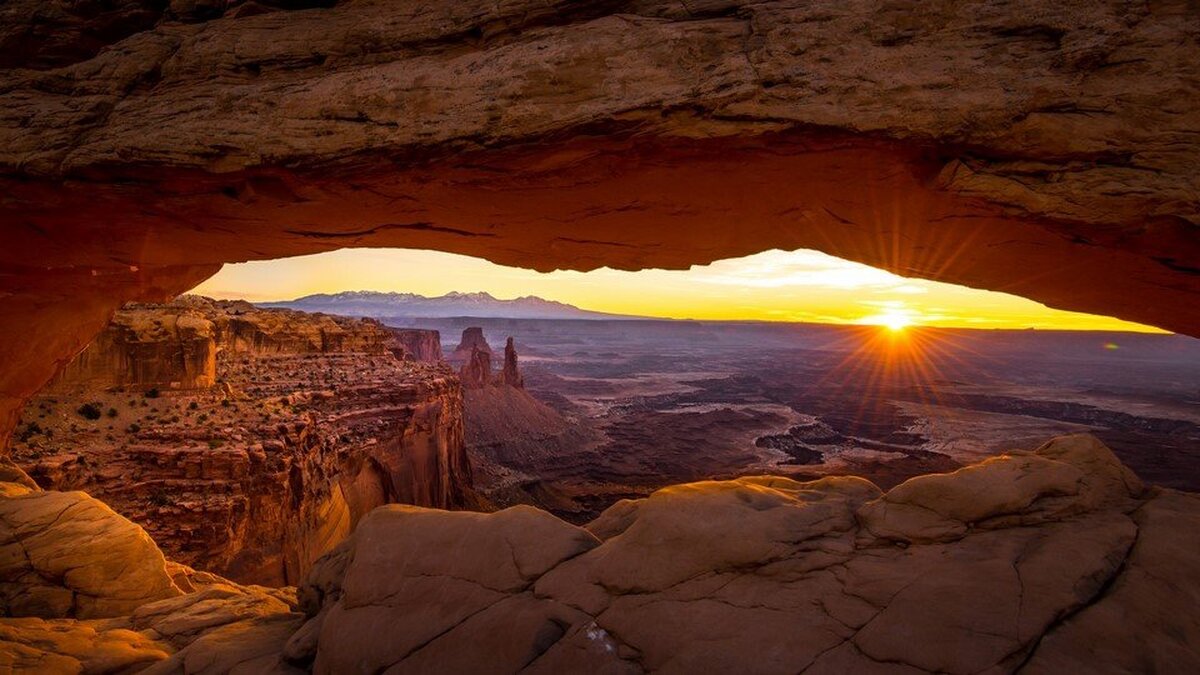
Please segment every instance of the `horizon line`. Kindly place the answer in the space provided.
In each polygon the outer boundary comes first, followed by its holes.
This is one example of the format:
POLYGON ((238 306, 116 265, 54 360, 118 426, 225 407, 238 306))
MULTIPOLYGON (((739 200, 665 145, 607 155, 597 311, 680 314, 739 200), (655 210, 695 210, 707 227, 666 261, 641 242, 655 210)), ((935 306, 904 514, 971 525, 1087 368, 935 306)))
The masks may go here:
MULTIPOLYGON (((456 293, 460 295, 485 295, 497 301, 510 301, 531 298, 555 303, 584 312, 600 315, 594 318, 582 317, 532 317, 453 315, 438 316, 420 315, 395 315, 388 318, 431 319, 499 319, 529 321, 601 321, 608 320, 651 321, 676 321, 706 323, 726 323, 821 326, 839 328, 883 328, 879 324, 849 321, 839 322, 794 319, 734 318, 717 319, 711 318, 662 316, 613 313, 590 309, 569 303, 532 294, 503 298, 486 291, 450 291, 442 295, 432 296, 406 291, 386 291, 370 289, 348 289, 342 291, 311 293, 288 300, 249 300, 244 297, 225 297, 213 299, 244 301, 254 305, 266 305, 296 302, 305 298, 317 296, 330 296, 345 293, 375 293, 393 295, 407 295, 427 299, 444 298, 456 293)), ((1174 336, 1179 334, 1151 326, 1148 330, 1112 329, 1063 328, 1049 326, 991 327, 968 325, 937 325, 914 322, 906 328, 920 330, 925 329, 1000 332, 1026 332, 1033 331, 1063 333, 1082 333, 1095 334, 1106 333, 1174 336)))

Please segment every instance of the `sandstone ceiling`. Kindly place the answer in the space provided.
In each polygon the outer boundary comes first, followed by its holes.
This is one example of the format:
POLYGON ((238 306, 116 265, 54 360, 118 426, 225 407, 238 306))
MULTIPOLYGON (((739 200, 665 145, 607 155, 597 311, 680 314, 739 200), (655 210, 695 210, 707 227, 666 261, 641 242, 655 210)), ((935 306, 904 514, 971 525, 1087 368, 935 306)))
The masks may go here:
POLYGON ((163 298, 188 289, 227 262, 295 255, 352 246, 437 248, 536 269, 680 267, 772 248, 813 248, 905 274, 1020 294, 1056 307, 1102 313, 1200 336, 1200 9, 1187 1, 759 2, 731 0, 473 1, 119 0, 109 3, 10 0, 0 10, 0 351, 0 435, 12 428, 18 406, 96 333, 114 308, 126 300, 163 298))

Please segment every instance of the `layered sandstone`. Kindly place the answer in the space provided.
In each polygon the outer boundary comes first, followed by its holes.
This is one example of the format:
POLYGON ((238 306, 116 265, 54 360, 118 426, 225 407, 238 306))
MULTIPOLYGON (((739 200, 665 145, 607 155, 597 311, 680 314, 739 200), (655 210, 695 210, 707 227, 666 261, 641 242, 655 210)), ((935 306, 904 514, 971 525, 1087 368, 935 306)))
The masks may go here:
POLYGON ((494 356, 494 352, 488 343, 481 327, 468 327, 463 330, 460 341, 448 359, 453 362, 463 362, 468 361, 473 357, 473 352, 478 351, 484 353, 489 357, 494 356))
POLYGON ((686 266, 773 248, 814 248, 897 272, 1021 294, 1055 306, 1108 314, 1200 335, 1197 162, 1200 103, 1194 81, 1200 56, 1195 7, 1182 0, 1131 6, 1123 1, 1039 3, 986 0, 944 4, 717 0, 685 4, 664 1, 453 3, 119 3, 104 11, 21 0, 5 4, 0 33, 0 221, 17 224, 0 232, 5 304, 0 313, 1 341, 0 430, 11 430, 19 406, 102 328, 110 312, 128 300, 161 301, 193 286, 225 262, 303 254, 349 246, 391 246, 446 250, 539 270, 686 266))
POLYGON ((644 499, 619 503, 585 528, 573 527, 527 506, 490 514, 450 514, 397 505, 374 511, 347 543, 320 563, 298 595, 309 622, 288 645, 287 657, 320 673, 390 669, 396 672, 488 669, 495 672, 904 672, 908 673, 1188 671, 1200 665, 1200 621, 1186 608, 1196 599, 1200 557, 1189 533, 1200 517, 1196 496, 1165 490, 1147 490, 1095 438, 1060 438, 1034 453, 1007 455, 951 474, 910 481, 885 494, 861 478, 830 478, 804 483, 768 476, 667 487, 644 499), (448 547, 460 552, 450 560, 437 552, 448 547))
MULTIPOLYGON (((1059 437, 1034 453, 1012 453, 948 474, 913 479, 884 494, 864 479, 831 477, 805 483, 767 476, 677 485, 614 506, 583 529, 525 505, 486 515, 389 504, 370 513, 351 537, 319 561, 296 593, 241 586, 164 561, 156 549, 118 549, 107 559, 96 547, 64 548, 63 564, 82 580, 110 575, 117 584, 154 570, 169 592, 96 620, 57 615, 31 618, 19 609, 0 621, 0 662, 22 671, 54 664, 106 664, 111 669, 155 663, 148 672, 424 672, 600 672, 923 673, 1191 672, 1200 666, 1200 621, 1191 609, 1199 599, 1200 550, 1194 545, 1200 510, 1196 495, 1144 486, 1092 436, 1059 437)), ((0 509, 9 528, 40 531, 50 541, 67 542, 84 512, 66 511, 47 528, 26 484, 0 484, 0 509)), ((107 511, 105 529, 133 532, 137 527, 107 511)))
POLYGON ((216 301, 196 296, 183 296, 169 304, 129 305, 114 315, 106 329, 58 375, 60 384, 90 383, 99 386, 165 387, 183 389, 205 389, 217 383, 217 352, 222 352, 227 360, 238 354, 262 355, 349 352, 383 354, 392 341, 405 341, 377 321, 282 310, 259 310, 245 301, 216 301))
POLYGON ((504 385, 519 389, 524 389, 524 380, 519 370, 518 361, 518 355, 514 345, 514 340, 511 336, 507 338, 504 353, 504 360, 500 376, 500 381, 504 385))
POLYGON ((442 360, 443 356, 439 331, 423 329, 391 329, 396 343, 402 348, 405 355, 415 360, 430 363, 436 363, 442 360))
POLYGON ((0 668, 13 673, 226 672, 245 667, 249 672, 298 672, 279 663, 279 652, 304 618, 295 611, 295 592, 242 585, 168 561, 141 528, 81 492, 42 491, 17 478, 20 470, 12 467, 0 483, 0 500, 6 549, 21 547, 22 554, 6 556, 0 572, 0 594, 4 596, 0 617, 0 668))
POLYGON ((172 559, 242 581, 277 585, 298 582, 314 560, 347 536, 370 509, 394 501, 449 509, 473 504, 470 469, 464 445, 462 396, 457 378, 446 367, 397 359, 389 348, 394 335, 376 322, 191 299, 171 306, 134 306, 118 313, 111 327, 80 358, 88 367, 72 366, 26 410, 13 452, 16 459, 46 488, 86 490, 147 529, 172 559), (196 370, 180 340, 178 325, 204 325, 209 386, 178 374, 196 370), (157 354, 165 364, 157 370, 131 368, 131 354, 157 354))
POLYGON ((490 354, 474 346, 459 370, 460 379, 465 390, 486 388, 493 384, 490 354))
POLYGON ((481 327, 469 327, 463 330, 461 341, 449 357, 449 362, 460 364, 460 374, 465 390, 479 389, 491 386, 509 387, 520 389, 524 388, 524 380, 519 370, 518 359, 513 337, 509 336, 506 341, 501 369, 497 374, 492 370, 492 357, 496 355, 488 343, 481 327))

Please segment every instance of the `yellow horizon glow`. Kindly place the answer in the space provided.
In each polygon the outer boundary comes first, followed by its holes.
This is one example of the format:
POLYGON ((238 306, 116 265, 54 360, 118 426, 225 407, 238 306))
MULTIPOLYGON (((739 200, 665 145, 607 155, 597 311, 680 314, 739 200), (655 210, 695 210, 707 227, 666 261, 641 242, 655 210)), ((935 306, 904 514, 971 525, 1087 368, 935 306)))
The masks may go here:
POLYGON ((358 290, 409 292, 433 297, 452 292, 485 291, 501 299, 532 295, 600 312, 672 319, 775 321, 865 325, 1024 329, 1165 332, 1159 329, 1109 317, 1057 310, 1017 296, 907 277, 813 251, 771 251, 682 270, 649 269, 631 273, 604 268, 589 272, 559 271, 548 273, 497 265, 481 259, 434 251, 398 249, 346 249, 314 255, 228 265, 192 292, 224 299, 242 298, 254 302, 292 299, 311 294, 358 290))
POLYGON ((893 309, 871 316, 864 318, 862 323, 869 325, 876 325, 884 327, 893 332, 901 332, 906 328, 914 324, 914 318, 911 312, 905 309, 893 309))

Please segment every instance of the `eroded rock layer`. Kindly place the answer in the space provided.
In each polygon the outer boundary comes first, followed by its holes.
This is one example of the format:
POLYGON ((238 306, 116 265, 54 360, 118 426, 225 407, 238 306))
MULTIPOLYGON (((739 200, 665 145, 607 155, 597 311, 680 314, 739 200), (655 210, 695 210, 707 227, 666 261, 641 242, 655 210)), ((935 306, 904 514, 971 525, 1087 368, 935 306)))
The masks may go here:
POLYGON ((247 583, 296 584, 314 560, 348 535, 368 510, 393 501, 442 508, 462 507, 472 500, 470 468, 464 447, 462 397, 458 381, 449 368, 397 358, 390 349, 394 335, 378 323, 189 298, 168 306, 136 306, 120 311, 108 329, 24 413, 12 454, 44 488, 86 490, 147 529, 172 559, 247 583))
MULTIPOLYGON (((1144 486, 1090 435, 1058 438, 1035 452, 1000 456, 949 474, 918 477, 884 493, 864 479, 832 477, 805 483, 767 476, 677 485, 612 507, 586 527, 573 526, 526 505, 487 515, 389 504, 370 512, 351 537, 319 561, 296 593, 245 587, 168 562, 154 548, 113 550, 121 565, 102 555, 97 538, 63 552, 71 578, 43 577, 44 587, 108 578, 98 592, 119 594, 136 575, 153 574, 165 593, 111 610, 103 621, 53 613, 33 619, 17 604, 0 621, 0 662, 19 671, 79 662, 113 669, 156 662, 149 672, 380 672, 919 673, 1193 672, 1200 664, 1200 621, 1191 609, 1200 598, 1200 547, 1195 546, 1200 504, 1195 495, 1144 486)), ((6 527, 61 544, 88 514, 68 510, 47 527, 38 499, 86 501, 87 496, 31 492, 27 484, 2 483, 0 506, 6 527)), ((102 530, 136 533, 137 527, 108 510, 102 530)))
POLYGON ((421 345, 410 336, 401 336, 376 321, 285 310, 259 310, 244 301, 216 301, 196 296, 183 296, 168 304, 130 305, 117 312, 104 331, 61 372, 59 385, 90 383, 100 386, 158 387, 184 389, 205 389, 217 382, 217 353, 228 362, 243 354, 255 357, 271 354, 307 354, 345 352, 383 354, 392 346, 421 345))
POLYGON ((1108 314, 1200 335, 1200 258, 1196 72, 1200 57, 1196 8, 1185 0, 1152 3, 994 0, 951 3, 672 1, 559 2, 117 3, 103 11, 22 0, 5 4, 0 48, 0 221, 0 264, 9 306, 0 315, 4 335, 46 334, 51 339, 1 342, 0 431, 11 429, 17 409, 129 299, 159 300, 189 288, 224 262, 310 253, 347 246, 395 246, 447 250, 537 269, 680 267, 772 248, 812 248, 908 274, 1020 294, 1060 307, 1108 314))
POLYGON ((298 594, 310 621, 290 644, 290 658, 313 657, 314 672, 462 670, 488 668, 498 672, 874 672, 939 673, 1188 670, 1200 662, 1200 625, 1193 613, 1173 611, 1196 597, 1200 559, 1194 546, 1169 544, 1200 518, 1196 496, 1144 488, 1095 438, 1083 436, 1058 439, 1034 453, 1002 456, 951 474, 916 478, 884 494, 862 478, 828 478, 804 484, 771 476, 681 485, 614 506, 585 528, 573 527, 527 506, 492 514, 447 514, 397 505, 374 511, 347 543, 320 563, 298 594), (1092 651, 1099 638, 1119 660, 1108 663, 1092 651), (435 552, 449 547, 472 552, 449 560, 435 552), (1136 631, 1118 616, 1136 617, 1136 631))
POLYGON ((0 577, 0 668, 13 673, 106 673, 129 672, 164 673, 229 672, 239 667, 251 672, 301 672, 279 662, 279 651, 304 619, 296 611, 295 590, 244 586, 167 560, 142 529, 84 493, 41 491, 11 466, 5 468, 0 488, 4 549, 22 548, 28 555, 4 556, 0 577))
POLYGON ((390 329, 394 336, 395 342, 402 347, 405 355, 415 360, 431 363, 437 363, 443 359, 440 337, 438 330, 414 329, 390 329))

